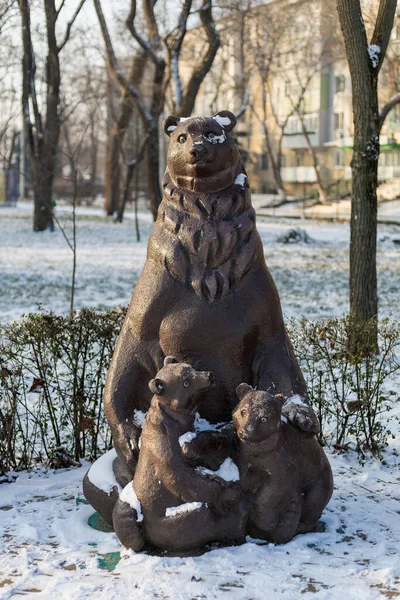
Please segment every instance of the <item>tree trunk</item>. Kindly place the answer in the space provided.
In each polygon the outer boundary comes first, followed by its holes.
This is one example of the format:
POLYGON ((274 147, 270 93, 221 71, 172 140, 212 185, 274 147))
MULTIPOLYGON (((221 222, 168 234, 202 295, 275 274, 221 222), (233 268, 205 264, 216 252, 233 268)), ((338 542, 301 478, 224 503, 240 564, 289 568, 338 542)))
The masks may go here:
POLYGON ((322 204, 327 204, 327 197, 325 191, 323 187, 319 169, 318 161, 314 146, 312 145, 307 128, 305 122, 304 115, 298 113, 300 120, 303 134, 305 138, 307 145, 309 151, 311 155, 316 178, 316 182, 319 195, 319 199, 322 204))
POLYGON ((150 209, 154 222, 157 218, 158 208, 162 199, 162 195, 159 180, 159 170, 160 166, 159 159, 159 151, 160 153, 159 142, 158 123, 156 120, 148 131, 148 141, 146 146, 145 155, 148 199, 150 203, 150 209))
MULTIPOLYGON (((131 95, 125 87, 122 91, 119 111, 116 119, 110 131, 107 142, 105 170, 105 210, 108 215, 112 215, 118 210, 120 198, 121 164, 121 157, 124 141, 132 116, 134 108, 134 103, 131 95)), ((140 49, 135 56, 133 62, 129 76, 129 81, 136 86, 140 86, 147 60, 147 53, 140 49)))
POLYGON ((88 204, 94 204, 96 197, 97 164, 98 142, 96 132, 95 116, 93 112, 91 119, 90 130, 91 128, 91 164, 90 187, 90 200, 86 200, 88 204))
POLYGON ((111 216, 117 211, 120 193, 120 182, 121 174, 120 159, 123 140, 125 134, 125 130, 121 125, 118 119, 113 125, 111 129, 107 140, 105 172, 105 202, 104 209, 107 215, 111 216))
POLYGON ((53 172, 52 165, 43 165, 40 161, 31 160, 32 185, 34 196, 34 212, 33 227, 34 231, 43 231, 47 229, 54 230, 52 204, 53 172))
MULTIPOLYGON (((378 312, 376 258, 377 220, 377 195, 380 121, 377 88, 379 71, 385 56, 393 24, 397 0, 380 0, 374 30, 369 44, 367 37, 361 10, 360 0, 337 0, 337 8, 344 39, 352 83, 352 94, 354 129, 354 145, 352 163, 352 203, 350 253, 350 311, 356 322, 361 323, 377 318, 378 312)), ((377 333, 376 326, 373 345, 377 348, 377 333)))
POLYGON ((355 127, 354 146, 352 162, 352 196, 351 219, 350 259, 350 312, 356 317, 357 321, 367 321, 377 316, 378 312, 376 259, 377 224, 377 199, 379 144, 379 121, 377 83, 377 78, 373 75, 369 76, 370 82, 368 91, 364 89, 362 95, 357 87, 353 90, 354 121, 355 127))

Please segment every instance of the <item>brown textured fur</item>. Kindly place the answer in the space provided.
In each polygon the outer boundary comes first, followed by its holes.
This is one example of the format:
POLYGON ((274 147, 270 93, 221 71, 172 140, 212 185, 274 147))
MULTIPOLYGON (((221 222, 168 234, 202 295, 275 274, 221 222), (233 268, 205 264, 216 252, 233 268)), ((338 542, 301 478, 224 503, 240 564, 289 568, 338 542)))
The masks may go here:
MULTIPOLYGON (((166 355, 173 355, 200 371, 213 371, 216 377, 216 384, 199 403, 199 414, 213 423, 229 419, 236 402, 235 389, 243 380, 262 389, 273 389, 288 397, 297 393, 306 399, 306 387, 285 330, 278 293, 265 262, 261 239, 257 231, 246 178, 238 149, 230 133, 236 121, 232 113, 223 110, 214 117, 181 119, 171 116, 164 121, 164 129, 170 137, 163 200, 149 241, 147 261, 135 289, 125 322, 122 328, 108 374, 105 392, 105 409, 119 458, 133 474, 138 458, 137 440, 141 432, 134 419, 134 409, 148 410, 151 398, 146 384, 160 368, 166 355)), ((287 417, 307 432, 315 432, 318 428, 317 420, 311 408, 305 404, 305 411, 296 410, 287 417)))
MULTIPOLYGON (((149 244, 149 257, 162 262, 170 274, 177 280, 190 286, 196 294, 209 302, 218 301, 240 281, 258 258, 261 250, 258 236, 255 230, 255 212, 251 205, 249 186, 232 185, 225 193, 206 195, 175 187, 168 172, 163 179, 164 193, 158 219, 149 244)), ((239 172, 244 172, 243 165, 238 164, 239 172)))

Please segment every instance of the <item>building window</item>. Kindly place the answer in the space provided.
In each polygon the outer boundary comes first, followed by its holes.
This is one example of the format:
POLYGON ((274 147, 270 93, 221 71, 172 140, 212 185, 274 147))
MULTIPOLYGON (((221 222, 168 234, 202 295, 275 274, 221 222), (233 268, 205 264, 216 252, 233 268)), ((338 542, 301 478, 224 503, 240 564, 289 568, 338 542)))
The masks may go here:
POLYGON ((310 114, 305 117, 305 125, 307 132, 312 133, 314 133, 318 128, 318 115, 314 114, 310 114))
POLYGON ((263 170, 267 170, 268 168, 268 158, 266 154, 264 153, 259 156, 259 168, 263 170))
POLYGON ((334 113, 334 130, 343 129, 344 119, 344 114, 342 113, 334 113))
POLYGON ((344 154, 342 149, 336 148, 334 154, 334 166, 337 168, 344 167, 344 154))
POLYGON ((345 91, 345 75, 335 76, 335 93, 341 92, 345 91))

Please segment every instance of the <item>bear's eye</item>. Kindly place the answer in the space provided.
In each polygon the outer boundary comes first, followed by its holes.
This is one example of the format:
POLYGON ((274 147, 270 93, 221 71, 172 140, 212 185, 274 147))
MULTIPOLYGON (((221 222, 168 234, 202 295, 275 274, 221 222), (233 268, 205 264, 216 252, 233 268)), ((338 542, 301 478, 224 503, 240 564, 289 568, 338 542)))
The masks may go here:
POLYGON ((245 408, 244 407, 241 411, 241 416, 243 416, 247 413, 247 409, 245 408))
POLYGON ((207 132, 205 135, 206 138, 208 139, 212 139, 217 135, 213 132, 207 132))
POLYGON ((261 420, 261 422, 265 423, 266 422, 266 418, 264 417, 262 417, 261 420))
POLYGON ((186 142, 187 138, 188 137, 184 134, 180 134, 177 139, 178 142, 182 144, 186 142))
POLYGON ((190 386, 188 385, 190 385, 188 380, 185 380, 183 383, 184 387, 186 387, 186 388, 190 386))

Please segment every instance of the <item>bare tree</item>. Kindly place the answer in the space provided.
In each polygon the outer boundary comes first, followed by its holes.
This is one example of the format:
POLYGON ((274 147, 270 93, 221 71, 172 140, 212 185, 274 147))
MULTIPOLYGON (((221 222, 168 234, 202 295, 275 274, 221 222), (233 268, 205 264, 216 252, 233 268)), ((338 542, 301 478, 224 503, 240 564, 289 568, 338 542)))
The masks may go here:
POLYGON ((192 111, 199 88, 213 61, 219 45, 219 36, 212 19, 212 1, 203 0, 199 12, 200 20, 207 39, 205 50, 196 64, 188 81, 183 89, 179 69, 179 61, 183 42, 187 32, 187 23, 193 0, 184 0, 176 28, 162 40, 160 28, 155 11, 156 1, 143 0, 142 10, 145 24, 140 33, 137 24, 137 0, 131 0, 126 26, 138 48, 128 77, 118 63, 103 12, 100 0, 93 0, 96 10, 106 48, 109 67, 122 89, 122 93, 119 112, 110 134, 108 155, 106 169, 106 211, 112 215, 117 209, 119 203, 123 201, 120 190, 120 164, 124 138, 135 107, 138 112, 147 141, 144 152, 147 180, 147 191, 154 220, 162 197, 159 180, 159 119, 164 107, 166 90, 169 81, 173 80, 175 84, 177 114, 188 114, 192 111), (140 85, 146 71, 147 96, 140 85))
POLYGON ((46 23, 46 51, 45 110, 43 115, 40 106, 40 100, 38 94, 36 60, 32 35, 31 12, 30 0, 19 0, 19 5, 21 17, 23 50, 22 73, 22 106, 27 152, 31 169, 32 184, 34 193, 34 212, 33 227, 35 231, 42 231, 48 228, 53 229, 52 196, 55 168, 55 159, 58 146, 61 124, 59 111, 61 74, 60 65, 60 54, 70 37, 72 27, 84 4, 85 0, 80 0, 73 15, 66 26, 63 39, 58 43, 56 35, 56 26, 64 1, 57 10, 55 0, 42 0, 46 23))
POLYGON ((18 16, 18 7, 15 0, 4 0, 0 5, 0 159, 5 168, 9 168, 12 161, 13 155, 17 141, 18 133, 16 127, 17 120, 20 110, 20 106, 18 100, 18 87, 15 75, 17 67, 19 63, 19 53, 13 32, 18 16))
POLYGON ((380 0, 378 12, 370 41, 368 39, 361 9, 360 0, 337 0, 337 9, 343 34, 352 83, 353 120, 354 124, 354 145, 352 163, 352 195, 350 257, 350 311, 357 321, 367 321, 378 316, 376 252, 377 228, 377 197, 379 145, 380 118, 378 100, 378 76, 385 56, 393 25, 397 0, 380 0))

